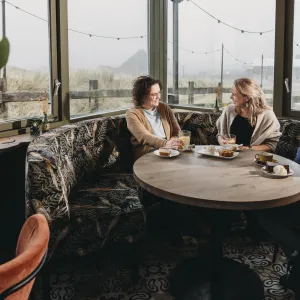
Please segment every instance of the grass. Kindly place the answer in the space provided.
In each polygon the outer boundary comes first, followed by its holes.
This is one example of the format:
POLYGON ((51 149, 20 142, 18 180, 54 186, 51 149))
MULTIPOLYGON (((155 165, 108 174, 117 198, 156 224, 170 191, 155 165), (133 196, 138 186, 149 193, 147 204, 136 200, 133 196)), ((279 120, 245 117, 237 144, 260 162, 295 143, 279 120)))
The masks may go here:
MULTIPOLYGON (((132 89, 132 83, 136 76, 132 76, 124 74, 116 74, 108 70, 96 70, 81 69, 70 71, 70 91, 81 91, 89 89, 89 80, 98 80, 98 89, 111 89, 115 90, 122 89, 132 89)), ((45 89, 49 90, 49 75, 46 70, 32 71, 9 67, 8 66, 7 71, 8 76, 7 81, 7 90, 10 92, 19 92, 24 91, 41 92, 45 89)), ((94 113, 98 111, 105 111, 129 108, 132 104, 131 98, 103 98, 88 100, 90 99, 71 99, 70 106, 70 112, 72 116, 94 113)), ((0 121, 3 121, 15 118, 22 118, 42 115, 41 114, 40 102, 30 101, 32 102, 13 102, 4 104, 0 104, 0 121)), ((194 81, 196 87, 204 87, 217 86, 218 83, 216 79, 209 78, 189 77, 179 79, 179 87, 187 87, 189 81, 194 81)), ((194 95, 194 104, 204 107, 214 107, 215 101, 215 94, 194 95)), ((180 95, 180 104, 184 105, 188 104, 188 95, 180 95)), ((223 104, 227 104, 231 102, 230 95, 225 93, 223 96, 223 104)), ((225 87, 230 87, 233 79, 229 79, 223 83, 225 87)), ((172 75, 168 79, 168 85, 172 87, 172 75)), ((267 95, 270 105, 272 101, 272 95, 267 95)))

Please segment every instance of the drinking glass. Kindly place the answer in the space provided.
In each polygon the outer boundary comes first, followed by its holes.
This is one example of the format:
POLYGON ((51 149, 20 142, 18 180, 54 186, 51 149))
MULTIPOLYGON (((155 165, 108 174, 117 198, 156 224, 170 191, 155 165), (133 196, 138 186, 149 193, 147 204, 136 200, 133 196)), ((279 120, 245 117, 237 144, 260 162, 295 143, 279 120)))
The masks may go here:
POLYGON ((183 130, 179 132, 179 138, 183 143, 182 150, 189 150, 190 144, 191 131, 185 130, 183 130))
POLYGON ((236 136, 232 134, 227 134, 222 137, 226 140, 227 145, 228 144, 236 144, 236 136))

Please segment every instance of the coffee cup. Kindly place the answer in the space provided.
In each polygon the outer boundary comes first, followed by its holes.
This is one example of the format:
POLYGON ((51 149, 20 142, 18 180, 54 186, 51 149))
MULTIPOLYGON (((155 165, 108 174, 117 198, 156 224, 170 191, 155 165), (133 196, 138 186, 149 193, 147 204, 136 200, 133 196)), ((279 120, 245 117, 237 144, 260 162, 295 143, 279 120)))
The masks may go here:
POLYGON ((261 152, 257 154, 256 153, 255 158, 256 160, 262 162, 272 161, 273 159, 273 154, 271 153, 265 152, 261 152))

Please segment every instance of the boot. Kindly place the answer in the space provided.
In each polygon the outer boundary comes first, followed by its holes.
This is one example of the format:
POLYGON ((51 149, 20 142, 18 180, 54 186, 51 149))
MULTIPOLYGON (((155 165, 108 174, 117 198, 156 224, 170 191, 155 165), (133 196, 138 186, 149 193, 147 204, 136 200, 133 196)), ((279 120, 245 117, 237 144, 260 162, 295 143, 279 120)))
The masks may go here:
POLYGON ((291 290, 295 293, 295 299, 298 299, 300 295, 300 257, 299 255, 295 257, 294 257, 288 262, 287 273, 280 278, 280 284, 286 288, 290 289, 291 290))

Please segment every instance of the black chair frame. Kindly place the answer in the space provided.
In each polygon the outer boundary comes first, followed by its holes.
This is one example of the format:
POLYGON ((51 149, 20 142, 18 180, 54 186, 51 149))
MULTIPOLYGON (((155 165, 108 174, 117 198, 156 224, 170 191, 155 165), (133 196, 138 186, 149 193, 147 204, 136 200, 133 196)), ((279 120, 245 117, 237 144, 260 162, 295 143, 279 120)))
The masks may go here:
POLYGON ((35 270, 22 280, 11 287, 7 289, 0 294, 0 300, 4 300, 5 299, 10 295, 16 292, 26 285, 33 279, 35 278, 43 266, 46 260, 47 256, 48 248, 47 248, 43 257, 41 261, 35 270))

